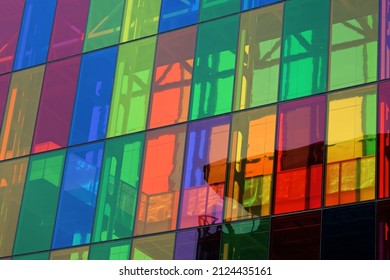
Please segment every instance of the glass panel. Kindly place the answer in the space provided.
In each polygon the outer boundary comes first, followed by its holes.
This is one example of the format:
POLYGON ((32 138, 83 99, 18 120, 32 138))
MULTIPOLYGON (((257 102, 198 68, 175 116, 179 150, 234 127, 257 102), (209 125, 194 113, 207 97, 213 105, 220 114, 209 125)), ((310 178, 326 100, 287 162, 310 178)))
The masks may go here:
POLYGON ((159 28, 159 32, 162 32, 180 28, 193 24, 197 23, 198 19, 199 7, 199 0, 185 0, 187 1, 179 0, 162 0, 161 15, 159 28))
POLYGON ((330 209, 325 209, 323 212, 322 231, 321 246, 321 259, 340 260, 368 260, 375 259, 375 204, 373 203, 363 205, 330 209))
POLYGON ((0 162, 0 257, 9 256, 11 255, 16 231, 24 186, 28 162, 28 158, 22 158, 24 159, 13 160, 4 162, 0 162))
POLYGON ((61 250, 51 251, 50 258, 52 260, 87 260, 88 256, 89 246, 84 246, 80 247, 61 250))
POLYGON ((321 212, 319 211, 309 213, 292 215, 272 218, 270 254, 270 259, 279 260, 314 260, 320 258, 321 216, 321 212))
POLYGON ((3 0, 1 5, 0 14, 0 74, 12 71, 12 69, 20 28, 25 0, 3 0))
MULTIPOLYGON (((235 13, 240 11, 240 0, 200 0, 201 2, 200 15, 200 21, 204 21, 216 18, 235 13)), ((230 29, 225 29, 228 30, 230 29)))
POLYGON ((5 108, 7 100, 9 86, 11 75, 12 74, 10 74, 6 75, 0 76, 0 130, 1 132, 3 117, 5 108))
POLYGON ((123 241, 108 242, 97 244, 92 244, 90 250, 89 255, 89 259, 92 260, 129 260, 130 254, 130 244, 131 244, 130 240, 125 240, 123 241))
POLYGON ((274 3, 279 2, 284 0, 242 0, 241 10, 246 10, 255 8, 263 6, 274 3))
POLYGON ((99 182, 100 172, 104 143, 100 142, 93 144, 70 149, 67 154, 61 191, 58 206, 52 248, 59 248, 71 246, 82 245, 90 242, 97 194, 99 182))
POLYGON ((79 54, 82 52, 84 38, 90 0, 57 0, 57 5, 52 34, 49 51, 48 60, 51 61, 79 54))
POLYGON ((156 235, 148 237, 136 238, 133 241, 131 256, 132 260, 173 260, 173 254, 175 239, 175 233, 168 233, 166 234, 156 235))
POLYGON ((277 144, 277 172, 275 185, 274 214, 286 213, 291 212, 311 209, 321 207, 322 179, 324 156, 325 125, 326 101, 325 96, 319 96, 301 100, 280 104, 278 115, 279 120, 277 133, 278 137, 277 144))
POLYGON ((199 227, 195 229, 180 231, 176 232, 175 260, 218 260, 220 253, 220 247, 221 233, 222 231, 221 226, 209 226, 205 227, 199 227))
POLYGON ((142 235, 157 232, 167 231, 176 229, 179 196, 180 192, 182 169, 182 162, 183 162, 186 125, 182 125, 165 129, 148 132, 145 143, 145 152, 141 186, 141 192, 138 199, 137 218, 135 228, 135 235, 142 235))
POLYGON ((267 107, 240 113, 233 116, 232 127, 230 139, 229 170, 229 181, 225 201, 225 221, 248 219, 270 214, 270 197, 272 182, 274 159, 275 127, 276 127, 276 107, 267 107))
POLYGON ((158 36, 157 51, 155 65, 155 70, 153 83, 150 109, 149 128, 153 128, 186 121, 188 116, 188 109, 191 86, 194 54, 196 37, 197 30, 196 27, 190 27, 158 36))
POLYGON ((49 258, 50 252, 40 252, 42 253, 37 253, 25 255, 19 256, 13 256, 12 259, 15 260, 49 260, 49 258))
POLYGON ((376 232, 377 244, 377 259, 384 260, 390 260, 390 201, 385 202, 379 202, 377 205, 377 213, 376 226, 377 234, 376 232))
POLYGON ((378 185, 378 198, 386 198, 390 197, 390 82, 384 83, 379 83, 378 108, 378 119, 379 123, 378 128, 378 135, 379 139, 378 144, 378 185))
POLYGON ((183 176, 181 196, 181 208, 179 224, 179 228, 183 228, 208 225, 222 222, 223 203, 226 178, 226 169, 230 122, 230 117, 221 117, 203 121, 190 123, 188 127, 186 146, 186 155, 183 167, 183 176))
POLYGON ((241 14, 239 49, 237 64, 234 105, 234 109, 238 110, 276 102, 277 100, 279 76, 280 52, 282 25, 283 5, 275 5, 241 14))
POLYGON ((375 198, 376 126, 376 86, 367 86, 369 87, 358 88, 329 95, 328 104, 327 155, 327 166, 325 206, 342 204, 368 200, 375 198))
POLYGON ((377 79, 377 61, 378 21, 378 0, 332 0, 332 18, 331 35, 329 89, 337 89, 374 81, 377 79))
POLYGON ((23 17, 14 65, 14 70, 16 70, 41 64, 46 62, 52 28, 56 5, 56 0, 48 0, 42 1, 30 0, 26 0, 23 17))
POLYGON ((59 192, 62 178, 62 174, 66 151, 62 150, 31 157, 28 170, 23 198, 23 203, 21 207, 19 219, 13 251, 13 254, 22 254, 47 250, 50 250, 55 219, 56 215, 59 192))
POLYGON ((156 34, 158 29, 159 19, 160 12, 161 0, 126 0, 126 7, 124 12, 123 23, 122 22, 123 27, 121 37, 121 42, 125 42, 152 35, 156 34))
POLYGON ((119 48, 118 60, 116 68, 115 81, 108 128, 108 137, 112 137, 135 132, 140 131, 145 129, 148 110, 149 99, 151 83, 153 71, 154 56, 156 41, 156 36, 122 45, 119 48))
POLYGON ((128 237, 132 236, 135 217, 138 190, 143 149, 144 135, 138 134, 109 140, 107 141, 105 149, 99 195, 95 216, 93 236, 93 242, 105 241, 128 237))
POLYGON ((380 68, 379 79, 385 79, 390 78, 390 23, 389 25, 390 19, 390 0, 380 0, 380 31, 379 29, 380 35, 379 34, 380 42, 380 56, 379 58, 380 68))
POLYGON ((315 94, 325 92, 327 83, 329 32, 329 22, 330 4, 329 0, 295 0, 285 2, 285 9, 283 39, 282 54, 281 84, 280 91, 280 100, 287 100, 315 94))
POLYGON ((239 19, 238 14, 221 20, 212 21, 199 25, 196 50, 194 74, 193 75, 193 83, 191 97, 191 120, 222 114, 231 111, 235 69, 239 19), (224 31, 229 30, 229 32, 224 31))
POLYGON ((112 1, 98 0, 91 0, 86 31, 86 39, 85 37, 83 52, 86 52, 113 45, 119 43, 124 4, 125 0, 116 0, 112 1))
POLYGON ((268 259, 269 228, 270 223, 270 219, 258 219, 249 221, 224 224, 222 230, 221 259, 228 260, 261 260, 268 259))
POLYGON ((31 146, 39 101, 41 92, 42 82, 44 71, 44 66, 40 66, 22 71, 16 72, 12 76, 3 122, 3 124, 0 136, 0 160, 26 155, 30 153, 31 146))
POLYGON ((90 53, 83 55, 80 71, 76 99, 73 112, 73 116, 69 141, 69 145, 73 145, 105 138, 113 83, 117 52, 117 46, 99 51, 90 53))
POLYGON ((37 153, 56 149, 67 146, 68 136, 70 128, 78 75, 80 62, 80 56, 68 59, 59 61, 58 62, 47 64, 46 72, 38 112, 32 149, 32 153, 37 153))

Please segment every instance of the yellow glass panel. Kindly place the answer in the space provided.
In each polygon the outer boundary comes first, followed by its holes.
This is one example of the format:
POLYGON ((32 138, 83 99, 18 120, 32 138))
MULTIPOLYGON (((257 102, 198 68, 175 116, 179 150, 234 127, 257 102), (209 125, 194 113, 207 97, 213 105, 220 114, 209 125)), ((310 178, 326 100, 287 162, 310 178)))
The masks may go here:
POLYGON ((44 66, 37 67, 18 72, 13 74, 9 92, 0 138, 0 160, 22 156, 30 153, 31 145, 39 102, 44 71, 44 66))
POLYGON ((52 251, 50 257, 51 260, 88 260, 89 248, 89 246, 83 246, 81 247, 52 251))
POLYGON ((326 191, 325 206, 375 199, 375 165, 376 143, 376 86, 363 87, 336 93, 329 95, 328 108, 327 163, 326 191))
POLYGON ((15 236, 18 219, 25 180, 28 161, 27 157, 22 159, 9 161, 0 163, 0 257, 11 255, 15 236))

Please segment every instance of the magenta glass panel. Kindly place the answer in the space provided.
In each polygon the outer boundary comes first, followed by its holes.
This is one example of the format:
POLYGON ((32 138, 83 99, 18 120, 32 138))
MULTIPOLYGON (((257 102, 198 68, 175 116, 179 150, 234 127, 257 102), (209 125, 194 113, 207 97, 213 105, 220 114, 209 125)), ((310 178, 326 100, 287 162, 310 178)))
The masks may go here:
POLYGON ((37 153, 45 151, 52 150, 67 146, 67 143, 71 120, 79 70, 80 60, 81 56, 77 56, 70 59, 62 60, 58 62, 54 62, 47 65, 40 103, 38 113, 32 149, 33 153, 37 153))
POLYGON ((12 69, 15 53, 17 45, 20 26, 21 21, 25 2, 24 0, 2 0, 0 6, 0 70, 0 74, 11 71, 12 69))
POLYGON ((274 207, 274 214, 286 213, 317 208, 321 206, 322 177, 324 144, 326 101, 326 95, 301 100, 284 103, 279 106, 276 150, 277 154, 277 173, 275 178, 274 207))
POLYGON ((380 7, 381 5, 380 16, 380 57, 379 61, 380 67, 380 79, 385 79, 390 77, 390 0, 381 0, 380 7))
POLYGON ((48 61, 55 60, 81 53, 83 45, 85 31, 90 1, 88 0, 57 0, 57 5, 49 51, 48 61))
POLYGON ((378 154, 378 198, 386 198, 390 197, 390 82, 389 82, 379 84, 378 105, 378 138, 378 147, 379 145, 378 154))
POLYGON ((188 127, 186 149, 186 156, 183 168, 183 176, 181 196, 181 203, 179 223, 179 228, 183 228, 208 225, 222 222, 222 218, 224 195, 224 191, 226 179, 226 169, 228 144, 230 125, 230 117, 222 117, 203 121, 193 122, 188 127))
POLYGON ((2 122, 4 114, 4 111, 7 99, 8 92, 10 79, 11 75, 2 75, 4 76, 0 76, 0 132, 2 127, 2 122))

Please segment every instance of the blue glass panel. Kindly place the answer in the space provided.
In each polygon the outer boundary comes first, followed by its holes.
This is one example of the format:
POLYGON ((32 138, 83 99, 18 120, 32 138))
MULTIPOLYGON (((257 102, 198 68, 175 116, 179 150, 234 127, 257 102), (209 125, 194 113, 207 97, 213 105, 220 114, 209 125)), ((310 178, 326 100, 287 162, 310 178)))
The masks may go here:
POLYGON ((69 145, 73 145, 102 139, 106 136, 106 131, 114 77, 114 73, 116 64, 117 46, 99 51, 90 53, 83 55, 81 66, 74 110, 69 141, 69 145))
POLYGON ((102 159, 104 143, 101 142, 79 147, 68 150, 59 202, 52 246, 52 248, 61 248, 71 246, 82 245, 90 242, 95 207, 96 203, 102 159))
POLYGON ((16 70, 44 63, 46 61, 49 44, 54 16, 56 5, 56 0, 43 0, 39 1, 33 0, 27 0, 25 5, 23 17, 14 64, 14 70, 16 70))
POLYGON ((251 9, 263 6, 274 3, 282 1, 283 0, 242 0, 242 5, 241 9, 244 11, 245 10, 251 9))
POLYGON ((199 6, 200 0, 163 0, 162 3, 160 21, 159 32, 162 32, 175 29, 193 24, 197 22, 198 18, 199 6))

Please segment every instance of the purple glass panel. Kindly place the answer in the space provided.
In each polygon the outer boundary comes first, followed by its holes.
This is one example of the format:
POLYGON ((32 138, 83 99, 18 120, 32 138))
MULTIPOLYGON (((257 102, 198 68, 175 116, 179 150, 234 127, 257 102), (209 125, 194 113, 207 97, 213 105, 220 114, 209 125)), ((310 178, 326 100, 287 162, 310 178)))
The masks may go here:
POLYGON ((59 59, 81 53, 83 45, 85 29, 89 7, 89 0, 57 0, 57 6, 49 51, 48 61, 59 59))
POLYGON ((179 227, 183 228, 208 225, 222 222, 222 215, 226 177, 226 170, 228 143, 230 124, 230 117, 222 117, 208 120, 191 123, 188 128, 186 151, 186 158, 184 163, 181 204, 179 227))
POLYGON ((60 148, 66 146, 71 122, 78 75, 80 62, 80 55, 73 58, 52 63, 47 65, 45 78, 42 93, 38 114, 32 149, 33 153, 37 153, 60 148))
POLYGON ((380 67, 380 79, 385 79, 390 77, 390 23, 390 0, 381 0, 380 7, 381 5, 380 16, 380 61, 379 59, 380 67))
POLYGON ((19 32, 23 11, 25 0, 4 0, 1 2, 0 13, 0 74, 11 71, 12 69, 18 38, 19 32))
POLYGON ((11 75, 2 75, 4 76, 0 76, 0 130, 1 132, 2 123, 4 112, 5 107, 7 99, 8 92, 10 79, 11 75))
POLYGON ((211 227, 206 227, 177 232, 176 237, 175 251, 174 260, 213 260, 219 259, 220 244, 221 234, 221 226, 209 226, 211 227))

